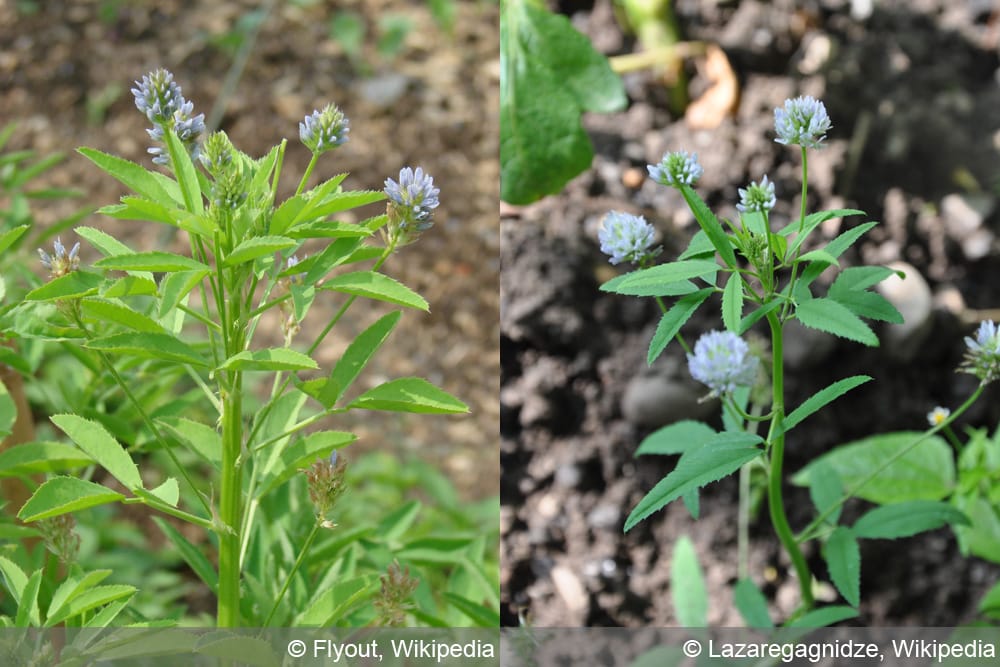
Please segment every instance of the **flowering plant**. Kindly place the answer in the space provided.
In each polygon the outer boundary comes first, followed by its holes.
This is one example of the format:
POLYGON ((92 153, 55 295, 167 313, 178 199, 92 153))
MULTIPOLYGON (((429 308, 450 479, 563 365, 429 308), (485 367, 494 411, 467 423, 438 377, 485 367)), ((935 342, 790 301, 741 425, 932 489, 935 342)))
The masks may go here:
MULTIPOLYGON (((118 617, 137 590, 131 585, 98 586, 111 571, 85 572, 74 564, 79 541, 73 534, 72 513, 109 504, 142 505, 170 519, 156 523, 216 599, 215 621, 220 627, 437 622, 452 609, 480 624, 494 613, 477 585, 451 587, 452 592, 424 589, 419 606, 411 597, 423 577, 406 558, 402 537, 418 520, 420 503, 406 502, 382 523, 394 541, 372 558, 352 548, 335 521, 351 494, 346 458, 336 453, 357 439, 352 432, 314 429, 329 417, 355 410, 445 414, 465 414, 467 405, 422 378, 398 378, 359 392, 352 387, 400 320, 399 310, 383 315, 350 342, 331 371, 323 372, 313 355, 359 297, 426 311, 429 305, 419 294, 379 271, 391 255, 431 228, 440 191, 422 169, 405 168, 380 191, 344 189, 345 173, 306 189, 320 157, 348 141, 349 121, 334 104, 307 116, 300 125, 300 139, 313 155, 292 197, 276 200, 286 141, 255 159, 237 149, 223 131, 207 134, 203 119, 167 70, 156 70, 135 83, 135 104, 151 123, 149 153, 161 172, 88 147, 78 152, 133 191, 99 212, 116 219, 151 221, 185 231, 190 252, 138 251, 99 229, 78 226, 74 233, 89 245, 56 243, 38 254, 51 279, 26 294, 22 303, 3 309, 0 329, 21 339, 62 343, 99 378, 112 381, 101 402, 80 413, 53 414, 51 421, 73 444, 29 442, 3 452, 0 475, 20 475, 35 488, 18 512, 70 570, 46 609, 37 594, 48 567, 27 574, 12 560, 0 556, 1 579, 19 605, 17 623, 108 625, 118 617), (315 300, 336 299, 336 311, 307 345, 294 349, 315 300), (386 200, 386 212, 356 223, 337 219, 344 211, 386 200), (27 472, 63 473, 84 467, 85 475, 54 474, 38 485, 27 472), (206 532, 199 541, 176 528, 182 522, 206 532), (309 557, 318 545, 325 554, 322 569, 309 557), (267 392, 255 392, 260 377, 270 379, 267 392), (301 255, 307 240, 319 251, 301 255)), ((484 542, 480 536, 463 545, 471 567, 484 542)), ((478 581, 479 571, 458 578, 478 581)))
MULTIPOLYGON (((807 214, 808 151, 822 148, 831 123, 823 103, 811 97, 798 97, 775 109, 776 142, 799 147, 802 164, 801 210, 798 218, 775 232, 768 215, 776 203, 775 186, 766 176, 739 191, 739 219, 722 224, 693 189, 703 172, 695 156, 683 151, 669 153, 648 168, 651 179, 679 190, 701 227, 677 260, 654 266, 653 231, 644 220, 615 211, 608 215, 600 234, 601 248, 616 263, 628 260, 641 268, 606 281, 601 290, 624 295, 654 297, 664 313, 650 343, 647 358, 650 365, 675 338, 687 354, 691 374, 722 401, 724 431, 687 419, 655 431, 642 442, 636 454, 681 455, 676 467, 639 501, 625 522, 625 532, 680 497, 697 518, 699 488, 738 471, 748 480, 751 467, 765 470, 767 500, 772 525, 797 574, 801 603, 788 621, 797 625, 825 625, 857 615, 860 593, 859 539, 890 539, 950 524, 969 523, 962 511, 937 499, 893 499, 891 504, 872 510, 852 525, 839 525, 840 507, 849 497, 863 497, 878 485, 879 475, 962 414, 1000 370, 996 326, 984 322, 975 340, 968 339, 969 354, 963 369, 979 377, 981 385, 963 406, 937 419, 925 434, 908 434, 849 479, 838 477, 826 461, 800 472, 796 480, 809 486, 818 516, 797 534, 789 524, 783 495, 785 447, 796 426, 837 398, 873 379, 861 374, 836 381, 797 406, 786 406, 783 349, 785 325, 791 321, 869 346, 878 346, 878 339, 865 319, 902 324, 903 318, 891 303, 871 289, 894 272, 881 266, 841 267, 841 255, 878 223, 870 222, 852 227, 825 244, 813 241, 814 233, 825 220, 863 214, 853 208, 807 214), (819 540, 830 578, 848 605, 814 609, 813 573, 803 553, 803 543, 819 540), (725 330, 701 335, 692 350, 680 331, 698 308, 718 293, 725 330), (741 337, 759 322, 766 322, 770 340, 770 367, 765 381, 757 371, 761 363, 741 337), (818 294, 817 278, 830 269, 837 274, 824 295, 818 294), (677 298, 668 308, 666 298, 677 298)), ((742 565, 734 599, 749 624, 772 624, 765 600, 742 565)), ((693 572, 685 548, 682 540, 675 553, 676 571, 693 572)), ((679 613, 689 625, 705 615, 679 613)), ((692 605, 704 609, 704 599, 692 605)))

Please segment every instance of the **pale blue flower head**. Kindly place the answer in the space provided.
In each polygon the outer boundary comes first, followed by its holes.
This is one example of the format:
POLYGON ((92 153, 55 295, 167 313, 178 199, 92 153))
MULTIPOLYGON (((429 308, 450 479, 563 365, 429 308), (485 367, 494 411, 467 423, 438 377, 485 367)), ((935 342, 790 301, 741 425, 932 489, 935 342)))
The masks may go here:
POLYGON ((693 186, 703 174, 704 170, 697 160, 697 154, 689 154, 685 151, 667 152, 662 158, 659 164, 646 166, 650 178, 661 184, 676 187, 683 185, 693 186))
POLYGON ((758 358, 750 354, 748 344, 734 333, 727 331, 711 331, 701 336, 695 344, 694 353, 687 355, 690 373, 695 379, 709 387, 715 396, 734 391, 741 386, 749 387, 755 383, 759 362, 758 358))
POLYGON ((800 145, 806 148, 820 148, 827 132, 832 126, 823 103, 810 96, 786 100, 783 108, 776 108, 774 112, 776 134, 776 142, 787 145, 800 145))
POLYGON ((141 80, 134 82, 136 87, 131 89, 138 109, 155 125, 161 125, 173 118, 175 112, 181 109, 185 102, 179 85, 173 81, 173 74, 164 69, 159 69, 143 76, 141 80))
POLYGON ((982 321, 974 339, 966 336, 965 341, 967 348, 965 359, 960 369, 971 374, 975 375, 985 382, 990 382, 1000 378, 1000 332, 996 323, 990 320, 982 321))
POLYGON ((329 104, 321 111, 315 110, 312 114, 305 117, 299 124, 300 141, 316 155, 333 149, 342 145, 348 140, 349 129, 349 120, 336 105, 329 104))
POLYGON ((58 278, 78 269, 79 265, 79 259, 78 254, 80 247, 80 242, 75 243, 71 250, 67 253, 66 249, 58 237, 53 244, 53 253, 51 256, 44 250, 39 247, 38 252, 42 265, 50 271, 51 277, 58 278))
POLYGON ((433 224, 432 220, 433 210, 438 207, 440 190, 434 186, 433 178, 419 167, 415 169, 405 167, 400 170, 398 183, 390 178, 386 179, 384 191, 389 201, 388 207, 390 218, 398 230, 404 234, 418 233, 429 229, 433 224))
POLYGON ((610 211, 605 218, 598 235, 601 251, 609 256, 610 263, 614 265, 624 262, 639 264, 645 259, 653 257, 659 253, 659 248, 651 250, 655 237, 655 230, 643 217, 615 211, 610 211))
POLYGON ((738 188, 740 200, 736 207, 741 212, 757 212, 764 213, 769 211, 774 207, 776 200, 774 189, 774 184, 768 181, 766 174, 759 183, 753 182, 746 188, 738 188))

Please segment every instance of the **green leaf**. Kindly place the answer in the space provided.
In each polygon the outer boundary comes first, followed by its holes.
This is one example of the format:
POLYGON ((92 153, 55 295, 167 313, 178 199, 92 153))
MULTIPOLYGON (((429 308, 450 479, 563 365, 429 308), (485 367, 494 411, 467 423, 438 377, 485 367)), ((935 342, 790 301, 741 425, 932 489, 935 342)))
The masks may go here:
POLYGON ((334 625, 338 625, 337 621, 341 620, 348 611, 362 600, 370 598, 379 588, 379 578, 372 574, 367 574, 354 578, 338 581, 328 589, 321 592, 293 620, 292 627, 326 627, 334 625))
POLYGON ((196 169, 186 148, 172 129, 167 129, 164 133, 163 139, 169 153, 171 162, 183 199, 185 209, 194 214, 199 215, 203 213, 204 209, 201 191, 196 169))
POLYGON ((905 321, 902 315, 895 306, 880 294, 867 291, 848 291, 835 296, 831 295, 834 300, 848 308, 853 313, 861 317, 897 324, 901 324, 905 321))
POLYGON ((513 204, 526 204, 561 190, 568 181, 589 167, 594 155, 589 139, 580 122, 582 111, 611 112, 625 107, 626 101, 623 84, 604 56, 595 50, 587 38, 575 30, 567 18, 547 11, 542 5, 522 0, 511 0, 501 4, 500 31, 500 125, 501 199, 513 204))
POLYGON ((172 188, 166 187, 163 181, 168 179, 158 179, 158 175, 145 169, 137 164, 109 154, 89 148, 83 147, 77 151, 89 159, 101 169, 134 191, 152 200, 164 202, 171 201, 182 203, 179 191, 176 187, 172 188))
POLYGON ((740 579, 734 587, 734 603, 749 628, 773 628, 774 624, 769 613, 766 599, 751 579, 740 579))
POLYGON ((685 452, 705 445, 718 435, 716 431, 702 422, 690 420, 683 420, 661 428, 648 436, 640 443, 635 455, 658 454, 664 455, 681 454, 685 452))
POLYGON ((707 626, 707 591, 702 572, 693 543, 688 536, 683 535, 677 541, 674 547, 671 565, 671 580, 670 585, 675 614, 680 626, 691 628, 707 626))
POLYGON ((21 225, 5 231, 0 236, 0 254, 5 252, 18 241, 18 240, 30 227, 30 225, 21 225))
POLYGON ((208 365, 198 352, 185 343, 168 334, 138 333, 122 333, 88 341, 84 346, 90 349, 116 354, 131 355, 140 358, 170 361, 204 367, 208 365))
MULTIPOLYGON (((641 289, 642 294, 634 294, 630 290, 629 295, 648 296, 684 296, 698 291, 698 287, 689 280, 682 280, 671 283, 657 283, 641 289)), ((649 269, 640 269, 614 277, 601 285, 600 290, 619 294, 619 287, 636 274, 649 269)))
POLYGON ((358 271, 338 276, 324 283, 321 288, 388 302, 429 312, 429 307, 426 301, 419 295, 397 281, 381 273, 370 271, 358 271))
POLYGON ((254 371, 314 370, 319 368, 318 364, 311 357, 288 348, 273 348, 269 349, 251 351, 245 350, 234 355, 222 363, 217 370, 254 371))
POLYGON ((626 533, 637 524, 675 499, 692 490, 718 480, 736 471, 745 463, 761 455, 761 450, 755 446, 764 440, 759 436, 747 433, 727 433, 721 433, 709 443, 698 448, 690 450, 681 457, 676 468, 663 479, 640 501, 627 518, 624 529, 626 533))
POLYGON ((838 257, 849 248, 862 236, 877 225, 877 222, 867 222, 842 233, 825 246, 825 250, 833 256, 838 257))
POLYGON ((876 285, 897 272, 892 269, 881 266, 862 266, 846 268, 839 273, 829 288, 829 296, 835 298, 839 295, 854 291, 866 290, 876 285))
POLYGON ((456 414, 470 412, 466 404, 422 378, 409 377, 388 381, 364 393, 348 405, 348 408, 429 414, 456 414))
POLYGON ((185 271, 208 271, 209 269, 206 265, 191 258, 171 253, 159 251, 153 251, 124 255, 116 255, 104 258, 94 263, 95 267, 111 270, 164 272, 185 271))
POLYGON ((265 496, 320 458, 328 458, 332 451, 348 446, 358 438, 354 433, 336 431, 320 431, 299 439, 281 451, 280 457, 276 458, 264 470, 267 481, 258 486, 257 498, 265 496))
POLYGON ((853 389, 871 380, 871 376, 863 375, 858 375, 842 379, 817 392, 801 404, 786 417, 782 425, 785 434, 790 431, 805 419, 841 396, 853 389))
POLYGON ((664 289, 676 294, 674 284, 692 278, 698 277, 713 276, 718 272, 720 267, 714 261, 700 260, 687 260, 658 265, 647 269, 643 269, 626 274, 601 286, 601 291, 611 291, 619 294, 635 296, 665 296, 672 295, 662 293, 664 289))
POLYGON ((129 490, 143 487, 141 476, 136 465, 125 450, 101 424, 72 414, 60 414, 50 418, 53 423, 67 434, 73 442, 103 467, 129 490))
POLYGON ((83 467, 93 463, 91 457, 77 448, 63 443, 51 442, 30 442, 11 447, 0 452, 0 478, 4 477, 25 475, 46 472, 53 472, 83 467))
POLYGON ((846 491, 860 498, 881 504, 895 503, 916 500, 939 500, 950 494, 955 485, 955 470, 951 448, 942 438, 919 432, 898 432, 870 437, 841 446, 814 460, 791 478, 796 485, 807 485, 814 467, 822 460, 837 472, 846 491), (878 469, 877 473, 859 489, 858 484, 867 479, 878 469))
POLYGON ((860 551, 853 532, 848 528, 837 526, 827 539, 823 547, 823 556, 827 563, 831 579, 840 593, 851 606, 857 607, 860 601, 860 551))
POLYGON ((329 380, 334 385, 321 402, 325 407, 330 408, 339 400, 361 372, 375 353, 387 338, 401 317, 401 311, 395 311, 382 317, 354 339, 345 351, 331 373, 329 380))
POLYGON ((57 614, 50 615, 45 622, 45 627, 51 627, 96 608, 124 598, 129 598, 133 596, 137 589, 128 585, 106 585, 93 588, 81 594, 72 600, 57 614))
POLYGON ((192 271, 182 271, 171 273, 164 277, 161 283, 161 299, 158 313, 159 317, 163 317, 176 307, 191 290, 198 285, 200 281, 211 272, 207 269, 192 271))
POLYGON ((81 271, 73 271, 65 275, 58 277, 29 292, 24 298, 27 301, 48 301, 78 298, 89 294, 96 293, 98 286, 104 281, 103 277, 97 274, 81 271))
POLYGON ((119 278, 100 291, 101 296, 108 299, 132 296, 155 296, 158 292, 157 285, 151 277, 148 278, 141 275, 130 275, 119 278))
POLYGON ((8 591, 14 599, 19 599, 22 597, 25 586, 27 585, 28 577, 18 565, 4 556, 0 555, 0 572, 3 576, 3 581, 8 591))
POLYGON ((79 577, 68 577, 53 594, 47 612, 49 616, 58 616, 67 604, 79 595, 95 586, 112 574, 111 570, 106 569, 89 572, 79 577))
POLYGON ((872 509, 856 521, 852 529, 857 537, 872 539, 893 539, 912 536, 918 533, 935 529, 947 524, 958 525, 970 525, 969 517, 948 503, 926 500, 918 500, 886 505, 872 509))
POLYGON ((15 621, 15 627, 27 627, 31 626, 38 627, 41 623, 41 616, 38 601, 38 596, 42 581, 44 570, 40 569, 33 572, 29 578, 19 601, 15 621))
POLYGON ((799 303, 796 309, 796 316, 803 325, 829 333, 873 347, 877 347, 879 343, 878 338, 862 320, 842 304, 827 298, 817 298, 799 303))
POLYGON ((840 518, 842 506, 838 504, 843 496, 844 490, 839 477, 835 470, 825 462, 820 461, 817 465, 813 466, 809 478, 809 489, 811 500, 819 515, 823 514, 835 507, 827 517, 824 522, 834 526, 840 518))
POLYGON ((266 256, 271 255, 279 251, 294 247, 299 243, 293 239, 281 236, 264 236, 260 237, 252 237, 242 242, 221 262, 224 267, 236 266, 266 256))
POLYGON ((413 524, 423 506, 419 500, 412 500, 391 512, 378 523, 376 531, 382 541, 391 544, 399 541, 413 524))
MULTIPOLYGON (((827 220, 858 215, 864 215, 864 212, 856 209, 835 209, 837 210, 820 211, 807 215, 802 223, 802 232, 799 234, 800 220, 794 219, 777 233, 787 238, 796 233, 795 239, 789 245, 787 251, 789 255, 794 255, 798 249, 809 236, 815 228, 827 220)), ((840 254, 836 252, 835 256, 840 254)))
POLYGON ((177 507, 179 500, 179 486, 176 478, 166 478, 164 482, 155 488, 148 491, 149 494, 162 501, 172 507, 177 507))
POLYGON ((17 517, 26 523, 80 510, 99 505, 123 500, 124 496, 103 486, 72 477, 58 476, 48 480, 39 487, 20 510, 17 517))
POLYGON ((819 628, 826 627, 841 621, 856 617, 858 613, 857 609, 845 606, 829 606, 818 609, 809 612, 797 619, 789 623, 788 627, 799 628, 819 628))
POLYGON ((215 429, 200 422, 181 417, 161 417, 156 420, 170 431, 184 444, 192 451, 198 454, 217 468, 221 467, 221 437, 215 429))
POLYGON ((738 334, 742 335, 761 319, 765 317, 773 311, 781 307, 784 302, 780 300, 776 299, 754 310, 740 321, 738 330, 738 334))
POLYGON ((715 254, 715 249, 711 241, 703 229, 699 229, 692 237, 686 249, 678 256, 678 260, 695 259, 711 259, 715 254))
POLYGON ((151 517, 164 534, 178 550, 184 560, 193 571, 213 593, 217 591, 218 583, 218 577, 213 566, 205 555, 176 529, 160 517, 151 517))
POLYGON ((474 623, 478 627, 499 627, 500 623, 500 616, 499 612, 481 603, 474 602, 465 597, 450 592, 446 592, 442 595, 450 604, 460 611, 474 623))
POLYGON ((322 238, 362 238, 371 236, 373 232, 369 229, 357 223, 333 221, 321 221, 301 224, 287 232, 288 236, 295 239, 322 238))
POLYGON ((818 249, 805 253, 799 257, 798 262, 815 262, 821 264, 835 266, 839 266, 839 262, 838 259, 828 252, 822 249, 818 249))
POLYGON ((723 292, 722 307, 723 322, 727 330, 731 332, 738 333, 740 328, 743 308, 744 293, 742 280, 737 272, 730 275, 723 292))
POLYGON ((703 231, 728 268, 735 270, 736 266, 735 254, 730 239, 714 214, 696 192, 689 185, 681 185, 679 189, 703 231))
MULTIPOLYGON (((297 233, 300 229, 300 225, 312 220, 385 200, 386 196, 382 190, 353 190, 349 191, 332 192, 321 197, 314 197, 304 209, 297 215, 293 225, 297 233)), ((322 229, 324 225, 331 226, 339 223, 321 222, 315 228, 322 229)), ((357 225, 344 225, 345 229, 357 228, 357 225)))
POLYGON ((1000 615, 1000 580, 982 597, 978 609, 981 614, 987 615, 995 619, 1000 615))
MULTIPOLYGON (((17 408, 4 383, 0 380, 0 440, 11 434, 17 417, 17 408)), ((0 449, 0 458, 4 452, 0 449)), ((2 468, 0 468, 0 475, 2 475, 2 468)))
POLYGON ((162 326, 147 316, 133 309, 120 301, 94 297, 86 297, 81 303, 83 313, 86 317, 127 327, 137 332, 160 333, 166 333, 162 326))
POLYGON ((682 297, 663 315, 651 340, 647 356, 647 363, 651 365, 705 300, 714 292, 714 288, 706 288, 682 297))

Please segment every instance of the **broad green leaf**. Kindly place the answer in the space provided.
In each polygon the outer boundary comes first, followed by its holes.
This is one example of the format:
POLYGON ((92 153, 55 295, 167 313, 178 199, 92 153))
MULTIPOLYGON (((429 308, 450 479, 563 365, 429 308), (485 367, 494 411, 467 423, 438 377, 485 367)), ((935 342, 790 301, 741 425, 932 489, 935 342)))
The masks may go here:
POLYGON ((271 255, 279 251, 294 247, 299 243, 293 239, 280 236, 264 236, 260 237, 252 237, 239 244, 223 261, 222 265, 226 267, 236 266, 265 256, 271 255))
POLYGON ((138 333, 121 333, 88 341, 84 347, 91 349, 114 354, 130 355, 140 358, 170 361, 204 367, 208 365, 202 356, 190 346, 178 339, 168 334, 138 333))
POLYGON ((371 236, 373 232, 369 229, 357 223, 333 221, 320 221, 297 225, 287 232, 288 236, 295 239, 322 238, 361 238, 371 236))
POLYGON ((841 621, 856 617, 858 613, 857 609, 845 606, 829 606, 818 609, 809 612, 797 619, 789 623, 788 627, 797 628, 820 628, 829 626, 841 621))
POLYGON ((48 607, 48 616, 55 616, 61 613, 65 605, 82 593, 92 588, 112 574, 111 570, 104 569, 86 573, 79 577, 68 577, 56 590, 48 607))
POLYGON ((793 255, 815 228, 827 220, 858 215, 864 215, 864 212, 856 209, 834 209, 836 210, 820 211, 807 215, 802 223, 800 232, 800 219, 794 219, 777 233, 787 238, 796 233, 795 239, 788 245, 788 252, 793 255))
POLYGON ((168 505, 173 507, 177 507, 179 500, 179 486, 176 478, 171 478, 166 479, 162 484, 148 491, 150 495, 154 496, 168 505))
POLYGON ((857 607, 860 601, 860 551, 853 532, 848 528, 839 525, 831 533, 823 546, 823 556, 827 563, 831 579, 839 592, 851 606, 857 607))
POLYGON ((466 404, 422 378, 409 377, 389 381, 365 392, 348 405, 348 408, 429 414, 457 414, 470 412, 466 404))
POLYGON ((48 480, 39 487, 20 510, 17 517, 26 523, 80 510, 99 505, 123 500, 124 496, 103 486, 72 477, 58 476, 48 480))
POLYGON ((194 214, 199 215, 204 211, 204 205, 202 199, 202 195, 196 169, 186 148, 172 129, 167 129, 164 133, 163 140, 167 147, 175 177, 181 192, 185 209, 194 214))
POLYGON ((334 450, 342 448, 354 442, 358 437, 353 433, 336 431, 320 431, 299 439, 281 451, 280 457, 274 459, 266 466, 264 471, 267 476, 267 481, 258 487, 257 497, 263 497, 321 458, 327 458, 334 450))
POLYGON ((68 602, 58 614, 51 615, 46 619, 45 626, 52 627, 66 620, 80 615, 86 612, 124 598, 129 598, 134 595, 137 589, 128 585, 104 585, 89 589, 68 602))
POLYGON ((862 236, 877 225, 877 222, 868 222, 857 226, 840 234, 832 241, 825 246, 826 251, 836 257, 838 257, 849 248, 862 236))
POLYGON ((902 315, 895 306, 880 294, 868 291, 846 291, 835 296, 831 295, 834 301, 843 305, 856 315, 867 318, 897 324, 901 324, 905 321, 902 315))
MULTIPOLYGON (((132 296, 155 296, 158 292, 157 285, 151 277, 148 278, 142 275, 130 275, 119 278, 100 291, 101 296, 108 299, 132 296)), ((146 272, 136 272, 141 274, 146 272)))
POLYGON ((316 283, 330 272, 333 268, 349 262, 352 254, 366 249, 376 251, 376 256, 381 255, 382 250, 373 246, 362 246, 362 238, 341 238, 328 245, 324 250, 301 261, 298 266, 298 272, 306 272, 304 283, 311 285, 316 283))
POLYGON ((17 371, 27 377, 33 375, 34 370, 31 362, 19 354, 14 350, 5 346, 0 346, 0 364, 4 364, 17 371))
POLYGON ((817 298, 799 303, 796 309, 796 317, 805 326, 823 331, 876 348, 879 343, 878 338, 865 323, 845 306, 828 298, 817 298))
POLYGON ((58 277, 29 292, 23 297, 27 301, 45 301, 62 300, 76 298, 97 292, 97 288, 104 280, 101 275, 82 271, 73 271, 65 275, 58 277))
POLYGON ((670 585, 675 614, 681 626, 691 628, 707 626, 707 591, 702 570, 693 544, 689 537, 683 535, 675 543, 671 565, 671 578, 670 585))
POLYGON ((846 268, 839 273, 829 288, 829 296, 833 298, 848 292, 865 290, 876 285, 897 272, 887 267, 881 266, 861 266, 846 268))
POLYGON ((196 287, 203 278, 211 272, 207 269, 192 271, 182 271, 171 273, 164 277, 161 283, 161 298, 158 316, 163 317, 176 307, 192 289, 196 287))
POLYGON ((670 342, 706 299, 714 292, 714 288, 705 288, 682 297, 663 315, 650 342, 647 358, 647 363, 651 366, 670 342))
POLYGON ((841 396, 853 389, 871 380, 871 376, 863 375, 858 375, 842 379, 817 392, 801 404, 786 417, 782 425, 785 434, 790 431, 805 419, 841 396))
POLYGON ((288 348, 274 348, 268 349, 251 351, 245 350, 232 356, 221 364, 218 370, 252 371, 314 370, 319 368, 317 363, 309 356, 288 348))
POLYGON ((809 490, 811 499, 818 515, 822 515, 832 508, 834 508, 826 518, 824 522, 834 526, 838 521, 843 507, 838 504, 843 496, 844 490, 839 477, 835 470, 825 462, 821 461, 812 467, 809 477, 809 490))
POLYGON ((173 200, 180 204, 179 191, 169 192, 157 175, 134 163, 106 153, 89 148, 78 148, 78 152, 85 156, 104 171, 134 191, 150 199, 158 201, 164 201, 173 200))
POLYGON ((426 301, 419 295, 397 281, 381 273, 370 271, 360 271, 340 275, 324 283, 321 288, 384 301, 425 311, 429 311, 429 307, 426 301))
POLYGON ((742 281, 738 273, 731 273, 724 289, 722 301, 722 310, 723 322, 727 330, 734 333, 739 333, 740 325, 742 316, 744 295, 742 281))
POLYGON ((704 230, 699 229, 693 236, 684 252, 678 256, 678 260, 697 259, 702 259, 711 258, 715 253, 715 249, 704 230))
POLYGON ((3 576, 3 581, 6 588, 13 598, 20 599, 27 584, 28 577, 18 565, 4 556, 0 555, 0 572, 3 576))
POLYGON ((679 189, 700 226, 727 267, 734 270, 736 266, 735 254, 730 240, 716 217, 701 198, 690 186, 682 184, 679 189))
POLYGON ((587 38, 575 30, 566 17, 551 13, 539 4, 523 0, 509 0, 501 5, 500 30, 500 124, 501 199, 513 204, 526 204, 561 190, 568 181, 589 167, 593 156, 593 149, 580 121, 583 111, 609 112, 623 108, 626 102, 622 81, 611 69, 605 57, 595 50, 587 38))
POLYGON ((949 524, 956 525, 970 525, 969 519, 960 511, 948 503, 926 500, 918 500, 886 505, 872 509, 856 521, 852 529, 858 538, 892 539, 910 536, 949 524))
POLYGON ((682 420, 659 429, 646 437, 640 444, 635 454, 637 456, 648 454, 660 454, 665 455, 680 454, 709 443, 717 434, 715 430, 702 422, 691 420, 682 420))
POLYGON ((46 472, 53 472, 83 467, 93 463, 92 458, 77 448, 63 443, 51 442, 30 442, 11 447, 0 452, 0 477, 16 476, 46 472))
MULTIPOLYGON (((325 203, 336 197, 341 183, 346 175, 341 174, 315 187, 302 195, 304 200, 304 205, 297 210, 291 222, 292 228, 300 223, 311 222, 324 215, 321 211, 325 203)), ((364 191, 358 194, 371 196, 377 193, 371 191, 364 191)), ((384 193, 378 193, 380 195, 369 201, 377 201, 384 198, 384 193)), ((348 195, 353 193, 338 193, 348 195)))
POLYGON ((700 260, 687 260, 658 265, 647 269, 643 269, 629 273, 614 281, 612 290, 607 290, 608 282, 599 288, 604 291, 612 291, 619 294, 637 296, 665 296, 670 294, 660 294, 665 285, 671 292, 675 283, 698 277, 713 276, 718 272, 720 267, 714 261, 700 260))
POLYGON ((955 470, 951 448, 944 439, 919 432, 898 432, 870 437, 840 446, 815 460, 794 475, 792 479, 795 484, 807 486, 814 466, 823 461, 836 471, 847 493, 880 504, 895 503, 914 500, 940 500, 951 493, 955 483, 955 470))
POLYGON ((0 254, 5 252, 18 241, 18 240, 30 227, 30 225, 21 225, 8 230, 0 234, 0 254))
MULTIPOLYGON (((17 417, 17 408, 4 383, 0 380, 0 440, 11 434, 17 417)), ((4 452, 0 450, 0 458, 4 452)), ((2 468, 0 468, 0 475, 2 475, 2 468)))
POLYGON ((483 604, 475 602, 465 597, 450 592, 446 592, 442 595, 449 603, 459 610, 479 627, 500 627, 500 613, 483 604))
POLYGON ((806 253, 800 256, 798 260, 800 262, 814 262, 827 265, 835 266, 839 266, 839 260, 831 254, 822 249, 818 249, 806 253))
POLYGON ((977 495, 970 498, 956 497, 956 503, 959 507, 971 521, 971 526, 955 526, 955 532, 963 549, 963 553, 970 553, 995 563, 1000 562, 1000 515, 997 508, 985 498, 977 495))
POLYGON ((747 433, 724 433, 726 439, 716 437, 711 443, 688 451, 681 457, 676 468, 662 480, 640 501, 627 518, 624 529, 626 533, 638 523, 677 498, 692 490, 718 480, 736 471, 745 463, 759 456, 762 452, 757 446, 763 439, 759 436, 747 433))
POLYGON ((143 488, 142 480, 137 467, 127 452, 101 424, 72 414, 53 415, 50 420, 67 435, 82 450, 90 456, 128 489, 143 488))
POLYGON ((152 201, 146 198, 125 196, 121 198, 121 204, 102 207, 99 212, 110 217, 121 220, 128 220, 156 222, 176 227, 187 228, 180 222, 192 215, 185 210, 174 206, 167 206, 158 201, 152 201))
MULTIPOLYGON (((698 291, 698 287, 691 280, 682 280, 670 283, 655 283, 640 289, 631 289, 628 294, 638 296, 656 296, 667 297, 688 295, 698 291), (633 292, 643 292, 637 295, 633 292)), ((641 269, 616 276, 601 285, 600 289, 607 292, 618 293, 621 285, 640 271, 644 271, 649 269, 641 269)))
POLYGON ((734 603, 749 628, 773 628, 774 624, 769 613, 766 599, 751 579, 740 579, 734 587, 734 603))
POLYGON ((221 453, 222 447, 220 434, 213 428, 200 422, 181 417, 161 417, 156 420, 170 431, 184 444, 190 449, 211 463, 217 468, 221 465, 221 453))
MULTIPOLYGON (((377 202, 387 199, 384 191, 362 190, 334 192, 327 194, 321 198, 315 198, 315 206, 312 199, 309 204, 298 214, 293 224, 296 232, 300 231, 300 224, 377 202)), ((323 224, 336 224, 334 223, 319 223, 317 227, 322 228, 323 224)))
POLYGON ((94 297, 89 297, 82 300, 81 304, 84 315, 90 318, 124 326, 138 332, 165 333, 162 326, 147 316, 133 309, 120 301, 94 297))
POLYGON ((331 374, 329 380, 334 386, 326 396, 326 400, 321 401, 327 408, 331 407, 339 400, 365 367, 368 362, 384 342, 399 320, 401 315, 401 311, 395 311, 382 317, 355 338, 338 361, 331 374))
POLYGON ((369 574, 337 582, 333 586, 322 592, 303 610, 296 617, 293 622, 293 627, 326 627, 337 624, 338 620, 342 619, 346 612, 361 601, 370 598, 379 588, 379 579, 374 575, 369 574))
POLYGON ((104 258, 95 262, 94 267, 110 270, 163 272, 186 271, 208 271, 208 266, 189 257, 161 251, 152 251, 125 255, 116 255, 104 258))
POLYGON ((33 572, 29 578, 19 601, 15 622, 15 627, 41 626, 41 615, 38 603, 38 595, 42 582, 44 570, 40 569, 33 572))
POLYGON ((217 591, 218 581, 218 576, 211 563, 201 550, 189 541, 175 528, 160 517, 151 517, 164 534, 178 550, 184 560, 192 570, 213 593, 217 591))

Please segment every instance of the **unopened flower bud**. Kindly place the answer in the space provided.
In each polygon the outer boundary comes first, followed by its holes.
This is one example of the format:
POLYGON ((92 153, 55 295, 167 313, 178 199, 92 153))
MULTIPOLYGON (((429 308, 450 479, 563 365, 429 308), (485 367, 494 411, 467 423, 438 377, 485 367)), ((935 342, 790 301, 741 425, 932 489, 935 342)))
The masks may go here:
POLYGON ((315 154, 319 154, 335 148, 343 144, 348 140, 349 129, 349 120, 336 105, 329 104, 321 111, 316 110, 299 123, 300 141, 315 154))
POLYGON ((310 498, 316 510, 317 517, 325 526, 332 527, 333 524, 328 521, 327 516, 346 488, 345 475, 347 464, 343 458, 334 459, 324 458, 317 461, 305 471, 307 478, 310 498))
POLYGON ((703 174, 704 170, 697 160, 697 154, 689 154, 685 151, 667 152, 662 158, 659 164, 646 166, 650 178, 661 184, 676 187, 683 185, 693 186, 703 174))

